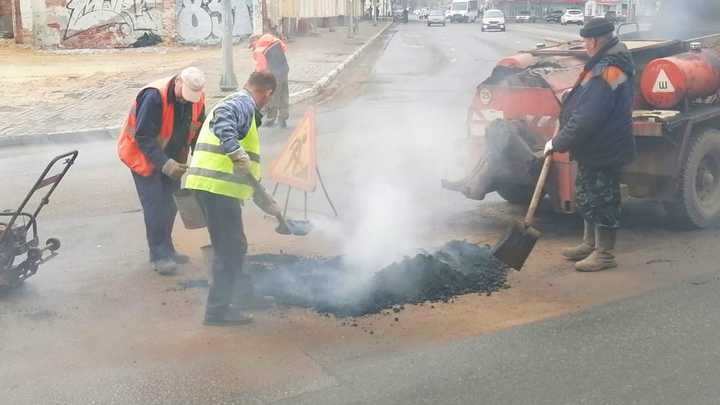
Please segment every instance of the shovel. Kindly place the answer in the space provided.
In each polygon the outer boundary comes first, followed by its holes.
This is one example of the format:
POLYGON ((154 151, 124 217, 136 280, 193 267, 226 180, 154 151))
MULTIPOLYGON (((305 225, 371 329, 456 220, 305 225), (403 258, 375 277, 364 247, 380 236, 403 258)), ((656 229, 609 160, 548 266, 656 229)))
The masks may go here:
MULTIPOLYGON (((278 225, 275 229, 277 233, 285 235, 305 236, 312 230, 312 224, 306 220, 297 220, 286 218, 281 214, 277 214, 276 218, 278 221, 278 225)), ((269 202, 273 201, 273 199, 267 192, 263 186, 252 176, 252 175, 248 175, 244 178, 259 196, 262 200, 269 202)))
POLYGON ((492 253, 495 257, 509 266, 520 271, 530 254, 541 234, 538 230, 532 227, 535 213, 543 194, 543 190, 549 171, 552 160, 552 155, 547 155, 545 159, 528 211, 523 221, 515 221, 502 240, 493 247, 492 253))

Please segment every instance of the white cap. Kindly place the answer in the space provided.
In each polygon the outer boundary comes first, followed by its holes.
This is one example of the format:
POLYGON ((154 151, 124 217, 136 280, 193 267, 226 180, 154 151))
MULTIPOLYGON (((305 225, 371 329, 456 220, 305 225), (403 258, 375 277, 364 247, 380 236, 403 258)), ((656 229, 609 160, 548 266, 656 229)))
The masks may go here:
POLYGON ((204 73, 199 69, 195 67, 188 67, 180 72, 180 78, 182 81, 182 98, 193 103, 198 102, 202 96, 206 80, 204 73))

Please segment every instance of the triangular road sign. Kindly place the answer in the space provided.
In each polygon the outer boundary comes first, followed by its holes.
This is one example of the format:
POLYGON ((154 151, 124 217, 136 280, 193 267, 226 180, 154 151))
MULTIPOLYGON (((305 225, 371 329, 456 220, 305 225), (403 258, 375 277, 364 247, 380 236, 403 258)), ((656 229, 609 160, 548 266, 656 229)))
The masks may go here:
POLYGON ((302 120, 296 127, 285 146, 280 154, 270 166, 270 177, 274 182, 287 185, 308 192, 314 191, 317 185, 317 168, 315 122, 315 114, 314 109, 310 108, 302 120))

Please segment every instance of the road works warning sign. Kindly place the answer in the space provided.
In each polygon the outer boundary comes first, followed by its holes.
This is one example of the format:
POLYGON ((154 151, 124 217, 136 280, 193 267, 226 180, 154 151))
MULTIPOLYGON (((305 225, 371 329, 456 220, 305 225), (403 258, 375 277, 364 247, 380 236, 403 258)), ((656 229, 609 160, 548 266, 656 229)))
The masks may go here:
POLYGON ((667 74, 664 69, 660 69, 659 73, 652 90, 653 93, 674 93, 675 89, 667 74))
POLYGON ((314 191, 317 185, 317 170, 315 122, 315 114, 314 109, 310 108, 306 113, 302 120, 296 127, 282 151, 270 167, 270 177, 274 182, 288 185, 294 188, 309 192, 314 191))

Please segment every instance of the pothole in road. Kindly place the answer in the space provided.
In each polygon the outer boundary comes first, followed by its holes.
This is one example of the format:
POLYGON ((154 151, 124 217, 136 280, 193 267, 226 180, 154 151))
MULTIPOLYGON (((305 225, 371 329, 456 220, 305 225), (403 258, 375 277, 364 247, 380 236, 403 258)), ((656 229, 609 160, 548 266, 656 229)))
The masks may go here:
POLYGON ((257 293, 274 297, 278 304, 310 308, 318 312, 343 317, 354 317, 378 313, 391 308, 397 309, 406 304, 416 304, 439 301, 448 302, 455 296, 473 293, 489 294, 508 287, 507 280, 508 268, 493 257, 489 246, 480 246, 461 241, 452 241, 433 252, 422 252, 394 263, 375 272, 367 272, 350 266, 347 258, 340 257, 328 258, 312 258, 288 255, 275 255, 271 254, 248 256, 247 261, 248 269, 254 276, 257 293))

